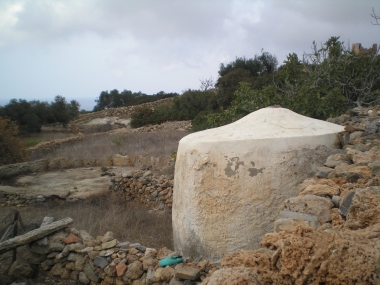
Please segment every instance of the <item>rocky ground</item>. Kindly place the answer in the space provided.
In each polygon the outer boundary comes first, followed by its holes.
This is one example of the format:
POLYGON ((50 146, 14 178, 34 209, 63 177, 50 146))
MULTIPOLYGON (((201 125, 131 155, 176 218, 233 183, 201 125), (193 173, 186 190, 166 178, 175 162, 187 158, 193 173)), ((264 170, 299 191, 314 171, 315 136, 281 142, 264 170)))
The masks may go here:
POLYGON ((283 206, 274 227, 274 233, 265 234, 257 251, 242 251, 228 255, 221 261, 221 268, 203 281, 203 285, 226 284, 380 284, 380 139, 379 135, 380 117, 379 106, 372 108, 356 108, 339 117, 328 121, 346 126, 344 132, 340 134, 342 148, 332 152, 326 161, 313 178, 308 179, 298 186, 299 195, 284 202, 283 206))
MULTIPOLYGON (((55 241, 46 246, 46 253, 34 252, 46 256, 37 263, 47 276, 49 282, 57 277, 65 278, 66 282, 78 282, 82 284, 135 284, 179 284, 201 284, 205 285, 228 284, 380 284, 380 135, 380 106, 372 108, 356 108, 339 117, 328 121, 346 126, 345 131, 340 134, 341 148, 333 151, 316 174, 299 185, 299 195, 284 202, 274 226, 273 233, 269 233, 264 236, 258 250, 236 252, 226 256, 220 263, 212 263, 201 258, 182 257, 183 262, 164 267, 159 266, 159 261, 165 257, 179 255, 165 248, 159 249, 147 248, 140 244, 133 244, 116 240, 110 232, 98 237, 91 237, 87 232, 69 229, 50 239, 55 241)), ((136 189, 144 199, 156 199, 169 194, 170 190, 161 185, 166 181, 147 182, 144 189, 141 179, 152 176, 145 171, 135 176, 116 176, 111 188, 122 193, 125 199, 133 197, 136 189), (157 194, 154 186, 161 187, 157 194)))

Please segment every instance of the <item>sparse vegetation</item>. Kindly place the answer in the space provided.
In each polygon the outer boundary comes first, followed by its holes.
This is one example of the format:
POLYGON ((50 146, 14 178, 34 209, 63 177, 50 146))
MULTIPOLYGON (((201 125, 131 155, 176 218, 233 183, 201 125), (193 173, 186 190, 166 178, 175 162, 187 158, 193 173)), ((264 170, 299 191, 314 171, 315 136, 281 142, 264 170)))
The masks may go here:
POLYGON ((38 144, 43 141, 42 139, 35 137, 24 137, 23 139, 22 137, 22 142, 25 147, 32 147, 38 144))
POLYGON ((0 117, 0 165, 10 164, 14 163, 23 162, 26 158, 26 150, 18 136, 18 127, 16 123, 7 118, 0 117))
POLYGON ((103 134, 93 135, 86 137, 82 140, 76 142, 51 151, 39 151, 30 155, 30 160, 34 160, 44 158, 49 158, 64 157, 69 160, 78 158, 83 159, 104 159, 115 154, 129 155, 134 154, 134 155, 169 156, 177 150, 179 140, 187 134, 186 132, 152 132, 150 133, 139 133, 117 134, 113 135, 107 134, 103 134))
MULTIPOLYGON (((73 218, 74 222, 73 227, 79 230, 84 229, 95 237, 99 235, 104 235, 107 231, 111 231, 115 233, 115 237, 121 241, 139 242, 144 245, 157 248, 164 247, 173 248, 171 216, 170 213, 158 212, 154 212, 149 213, 147 208, 135 202, 126 202, 113 194, 109 194, 93 197, 74 203, 68 203, 61 201, 49 201, 43 204, 37 205, 32 212, 29 207, 23 208, 16 208, 20 213, 25 225, 33 224, 39 226, 45 216, 53 216, 57 220, 67 217, 73 218)), ((0 217, 1 222, 12 209, 10 208, 1 208, 0 217)))

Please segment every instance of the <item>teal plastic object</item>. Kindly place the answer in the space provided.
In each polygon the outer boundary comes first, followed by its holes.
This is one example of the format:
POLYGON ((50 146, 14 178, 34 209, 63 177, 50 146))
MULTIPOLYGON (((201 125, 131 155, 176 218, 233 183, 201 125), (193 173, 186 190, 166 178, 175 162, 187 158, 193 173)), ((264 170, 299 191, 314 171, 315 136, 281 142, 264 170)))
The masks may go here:
POLYGON ((163 259, 159 261, 159 265, 162 267, 169 265, 170 265, 182 262, 182 257, 178 257, 174 256, 175 257, 170 257, 163 259))

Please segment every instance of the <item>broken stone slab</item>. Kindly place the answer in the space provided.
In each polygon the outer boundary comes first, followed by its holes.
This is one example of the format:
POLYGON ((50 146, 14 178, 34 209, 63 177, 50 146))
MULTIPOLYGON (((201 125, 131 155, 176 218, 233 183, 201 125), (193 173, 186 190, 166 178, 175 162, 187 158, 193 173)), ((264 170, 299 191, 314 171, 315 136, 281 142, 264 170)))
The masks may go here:
POLYGON ((343 163, 349 164, 351 163, 345 154, 335 154, 329 156, 324 164, 327 167, 334 168, 339 165, 343 163))
POLYGON ((311 215, 317 217, 318 222, 326 222, 331 221, 330 209, 334 206, 331 199, 326 198, 313 195, 306 195, 304 196, 300 196, 288 199, 284 203, 283 208, 292 211, 311 215))
POLYGON ((285 209, 281 211, 278 217, 278 219, 287 219, 302 220, 312 222, 317 222, 318 220, 319 219, 315 216, 303 213, 296 212, 288 210, 289 209, 285 209))
POLYGON ((352 190, 348 192, 343 199, 339 208, 339 213, 344 216, 347 216, 348 213, 351 205, 352 203, 353 198, 355 194, 355 192, 356 191, 352 190))
POLYGON ((284 108, 264 108, 248 115, 240 120, 228 125, 191 134, 183 138, 179 144, 175 167, 173 206, 172 212, 173 232, 175 250, 180 251, 183 256, 197 256, 202 255, 209 260, 217 260, 229 252, 257 248, 263 235, 272 227, 282 203, 287 199, 297 195, 297 185, 315 173, 317 167, 326 161, 328 150, 334 148, 338 142, 336 134, 344 130, 342 126, 305 117, 284 108))
MULTIPOLYGON (((295 232, 297 228, 297 227, 301 226, 306 227, 310 227, 316 229, 320 227, 320 223, 317 221, 308 221, 301 219, 292 219, 286 218, 288 219, 277 219, 274 224, 274 232, 286 231, 287 232, 295 232)), ((314 215, 315 219, 317 218, 314 215)))
POLYGON ((107 259, 103 257, 97 256, 93 261, 94 265, 99 267, 103 269, 108 265, 108 263, 107 259))
POLYGON ((178 264, 175 268, 175 277, 180 279, 189 280, 195 280, 199 277, 200 273, 200 271, 199 269, 182 264, 178 264))

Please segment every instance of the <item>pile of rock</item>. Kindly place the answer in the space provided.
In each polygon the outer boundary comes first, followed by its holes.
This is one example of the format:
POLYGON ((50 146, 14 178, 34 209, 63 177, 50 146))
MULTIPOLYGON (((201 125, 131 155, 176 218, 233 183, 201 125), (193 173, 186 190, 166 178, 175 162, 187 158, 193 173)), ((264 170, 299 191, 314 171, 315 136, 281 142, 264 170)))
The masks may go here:
POLYGON ((149 170, 135 170, 126 172, 120 175, 115 176, 110 179, 112 183, 109 187, 110 190, 120 195, 123 195, 123 199, 127 201, 134 200, 148 206, 156 206, 158 210, 171 209, 172 205, 173 187, 173 177, 162 175, 163 176, 158 176, 149 170))
POLYGON ((114 238, 113 232, 108 232, 103 236, 93 237, 85 231, 67 228, 30 244, 28 252, 24 252, 27 258, 15 260, 9 271, 9 275, 19 278, 31 278, 37 273, 35 265, 39 266, 49 276, 79 281, 83 284, 121 285, 128 284, 138 285, 153 284, 197 284, 206 278, 208 274, 218 269, 206 260, 200 258, 196 260, 188 259, 169 266, 160 266, 159 261, 165 258, 180 256, 176 253, 166 248, 157 249, 144 247, 138 243, 120 242, 114 238))
POLYGON ((345 126, 345 131, 339 134, 343 149, 334 150, 313 178, 307 179, 298 187, 299 195, 284 202, 282 209, 275 223, 274 232, 264 236, 257 251, 243 251, 226 256, 221 263, 222 267, 201 284, 322 284, 379 284, 380 280, 380 141, 379 133, 380 119, 380 106, 373 108, 356 108, 337 118, 329 119, 330 122, 338 123, 345 126))

